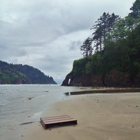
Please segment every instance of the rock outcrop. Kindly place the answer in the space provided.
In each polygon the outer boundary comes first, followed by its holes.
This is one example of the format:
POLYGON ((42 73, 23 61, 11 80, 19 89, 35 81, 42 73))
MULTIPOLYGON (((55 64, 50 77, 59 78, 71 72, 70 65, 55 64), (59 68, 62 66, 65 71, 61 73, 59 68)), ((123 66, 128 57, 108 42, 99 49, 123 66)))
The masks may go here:
POLYGON ((110 71, 110 73, 105 75, 105 76, 96 75, 92 74, 83 75, 76 77, 74 77, 72 73, 68 74, 64 80, 62 84, 62 86, 88 86, 101 87, 105 86, 110 87, 140 87, 140 76, 138 76, 134 79, 133 80, 127 75, 129 74, 123 73, 115 70, 111 70, 113 71, 110 71))

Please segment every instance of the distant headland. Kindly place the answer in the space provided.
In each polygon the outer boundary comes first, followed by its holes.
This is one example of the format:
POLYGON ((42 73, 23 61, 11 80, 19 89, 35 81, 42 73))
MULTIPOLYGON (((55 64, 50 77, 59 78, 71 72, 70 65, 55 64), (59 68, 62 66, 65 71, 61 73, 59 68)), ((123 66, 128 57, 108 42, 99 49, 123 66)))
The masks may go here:
POLYGON ((33 67, 28 65, 16 64, 10 64, 6 62, 2 61, 0 61, 0 84, 57 84, 53 79, 51 76, 47 76, 42 72, 36 68, 33 67))

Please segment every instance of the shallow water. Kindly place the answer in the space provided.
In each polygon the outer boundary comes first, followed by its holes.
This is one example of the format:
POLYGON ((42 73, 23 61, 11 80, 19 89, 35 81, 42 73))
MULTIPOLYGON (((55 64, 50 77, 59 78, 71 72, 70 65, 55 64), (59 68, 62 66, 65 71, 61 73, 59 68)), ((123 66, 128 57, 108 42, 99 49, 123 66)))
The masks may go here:
POLYGON ((70 98, 64 94, 66 92, 77 91, 81 89, 77 87, 64 87, 57 85, 0 85, 0 137, 9 131, 16 129, 20 124, 27 122, 35 121, 39 121, 40 116, 45 112, 51 103, 67 98, 70 98))

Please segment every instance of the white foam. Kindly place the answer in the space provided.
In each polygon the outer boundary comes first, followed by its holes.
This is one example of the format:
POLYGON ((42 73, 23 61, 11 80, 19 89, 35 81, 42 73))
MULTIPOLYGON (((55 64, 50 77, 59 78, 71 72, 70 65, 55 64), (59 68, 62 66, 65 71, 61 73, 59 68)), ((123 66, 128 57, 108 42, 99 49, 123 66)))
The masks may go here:
POLYGON ((36 113, 31 117, 34 118, 40 118, 41 114, 42 116, 43 111, 36 113))

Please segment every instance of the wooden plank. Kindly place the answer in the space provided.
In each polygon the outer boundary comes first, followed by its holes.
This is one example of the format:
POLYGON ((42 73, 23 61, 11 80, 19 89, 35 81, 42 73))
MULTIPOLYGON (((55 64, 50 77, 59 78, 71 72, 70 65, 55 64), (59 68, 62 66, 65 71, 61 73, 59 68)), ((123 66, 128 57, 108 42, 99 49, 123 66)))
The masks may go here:
POLYGON ((58 122, 69 121, 74 120, 76 119, 70 117, 68 118, 63 118, 51 119, 46 120, 48 119, 46 119, 42 120, 41 118, 41 122, 43 122, 45 124, 53 122, 58 122))
POLYGON ((48 119, 46 120, 53 119, 66 118, 70 118, 70 116, 66 115, 60 115, 62 116, 58 116, 46 117, 40 119, 44 120, 48 119))
POLYGON ((45 123, 50 122, 60 121, 67 120, 71 120, 75 118, 64 118, 62 119, 55 119, 47 120, 43 120, 43 122, 47 122, 45 123))
POLYGON ((78 120, 72 119, 70 120, 65 120, 61 121, 63 120, 49 122, 45 122, 44 124, 53 124, 58 123, 71 122, 76 122, 78 120))
POLYGON ((70 118, 68 119, 63 119, 51 120, 44 120, 43 122, 47 124, 53 122, 51 123, 56 122, 60 122, 65 121, 76 120, 74 118, 70 118))
POLYGON ((77 124, 77 120, 67 115, 59 115, 61 116, 56 116, 48 117, 40 118, 40 121, 42 125, 45 129, 51 127, 52 125, 56 125, 61 124, 59 125, 70 124, 77 124))
POLYGON ((63 117, 65 116, 61 117, 63 116, 58 116, 56 117, 50 117, 40 118, 40 121, 47 121, 45 120, 50 121, 54 120, 52 121, 56 120, 59 120, 72 119, 72 117, 68 116, 63 117))
POLYGON ((50 122, 49 123, 47 122, 48 123, 44 122, 41 123, 44 128, 47 129, 45 128, 50 128, 53 124, 57 125, 60 124, 61 126, 67 123, 67 125, 70 124, 68 125, 73 124, 77 124, 77 120, 73 120, 75 119, 71 120, 67 120, 63 121, 65 120, 62 121, 50 122))

